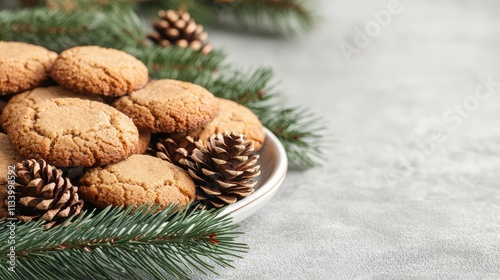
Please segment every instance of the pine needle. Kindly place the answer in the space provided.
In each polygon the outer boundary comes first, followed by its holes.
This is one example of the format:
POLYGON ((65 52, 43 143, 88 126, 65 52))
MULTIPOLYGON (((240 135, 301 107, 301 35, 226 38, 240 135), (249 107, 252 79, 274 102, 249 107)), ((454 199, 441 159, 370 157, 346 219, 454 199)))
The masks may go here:
MULTIPOLYGON (((177 278, 188 278, 188 272, 194 269, 204 273, 208 272, 216 273, 216 267, 230 267, 234 257, 238 258, 249 249, 246 245, 234 241, 243 233, 236 231, 238 225, 232 224, 232 217, 220 215, 221 210, 194 210, 187 207, 176 213, 177 206, 173 205, 153 214, 157 207, 142 206, 135 210, 130 207, 124 210, 117 208, 107 208, 99 213, 84 213, 66 224, 44 231, 39 222, 17 223, 15 231, 15 245, 4 243, 0 247, 0 262, 7 263, 10 246, 15 246, 16 257, 15 274, 5 269, 0 270, 0 279, 52 279, 62 277, 77 279, 85 276, 94 279, 110 279, 127 275, 138 279, 144 276, 165 279, 167 274, 177 278)), ((10 232, 5 221, 0 223, 0 240, 8 240, 10 232)))

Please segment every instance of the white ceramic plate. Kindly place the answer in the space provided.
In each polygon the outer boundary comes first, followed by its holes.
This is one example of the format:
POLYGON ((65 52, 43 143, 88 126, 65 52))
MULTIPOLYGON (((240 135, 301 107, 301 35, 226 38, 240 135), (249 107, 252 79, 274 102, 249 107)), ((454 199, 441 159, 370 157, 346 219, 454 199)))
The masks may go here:
POLYGON ((222 214, 231 213, 234 222, 240 222, 256 212, 261 208, 272 198, 283 181, 286 175, 288 164, 286 153, 284 148, 281 143, 274 134, 265 128, 266 140, 259 153, 260 155, 259 163, 261 167, 261 174, 258 178, 258 183, 255 187, 255 191, 249 196, 227 207, 222 214))

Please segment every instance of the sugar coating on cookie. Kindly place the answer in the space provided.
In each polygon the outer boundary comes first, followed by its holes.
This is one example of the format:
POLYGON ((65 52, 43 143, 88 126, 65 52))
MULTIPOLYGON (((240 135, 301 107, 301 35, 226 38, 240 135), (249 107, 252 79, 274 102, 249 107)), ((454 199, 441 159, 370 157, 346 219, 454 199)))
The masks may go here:
POLYGON ((215 134, 226 132, 234 132, 245 135, 247 141, 253 142, 255 151, 259 150, 262 146, 265 140, 265 133, 262 125, 259 119, 250 109, 231 100, 221 98, 217 98, 220 110, 218 115, 212 122, 208 123, 205 127, 184 133, 180 133, 171 135, 172 138, 183 137, 187 135, 192 137, 196 140, 201 140, 205 142, 207 138, 215 134))
POLYGON ((52 78, 62 86, 76 92, 109 96, 123 96, 141 88, 148 82, 148 69, 143 63, 131 55, 122 51, 114 49, 104 48, 96 46, 79 46, 63 51, 54 63, 51 73, 52 78))
POLYGON ((77 98, 95 101, 104 102, 104 101, 100 96, 76 93, 66 89, 59 86, 54 86, 50 87, 41 87, 18 94, 12 97, 4 109, 0 118, 0 124, 3 128, 8 134, 11 118, 8 116, 12 116, 23 108, 32 106, 37 103, 47 100, 58 98, 77 98))
POLYGON ((144 155, 134 155, 126 160, 103 167, 98 167, 90 169, 81 177, 79 184, 79 193, 82 198, 100 208, 104 208, 108 206, 128 207, 132 205, 149 204, 158 204, 162 210, 171 203, 185 205, 192 201, 195 196, 195 186, 193 181, 189 175, 182 169, 172 164, 155 157, 144 155))
POLYGON ((10 142, 6 134, 0 133, 0 218, 8 217, 7 209, 5 201, 7 199, 8 189, 8 178, 9 166, 14 166, 18 162, 22 161, 22 157, 15 151, 10 142))
POLYGON ((131 119, 115 109, 103 103, 75 98, 58 98, 44 101, 22 109, 14 116, 8 136, 16 150, 23 156, 27 158, 44 159, 50 164, 62 167, 86 167, 109 164, 125 159, 135 152, 138 144, 139 133, 131 119))
POLYGON ((0 95, 5 95, 19 92, 31 89, 37 87, 49 79, 49 72, 53 64, 57 57, 57 53, 48 50, 42 47, 19 42, 10 42, 0 41, 0 95))
POLYGON ((119 98, 113 105, 116 108, 132 118, 139 129, 147 129, 154 133, 165 133, 192 130, 203 126, 214 119, 217 116, 219 108, 218 103, 213 95, 204 88, 198 85, 186 82, 164 79, 149 82, 143 89, 134 92, 127 96, 119 98))

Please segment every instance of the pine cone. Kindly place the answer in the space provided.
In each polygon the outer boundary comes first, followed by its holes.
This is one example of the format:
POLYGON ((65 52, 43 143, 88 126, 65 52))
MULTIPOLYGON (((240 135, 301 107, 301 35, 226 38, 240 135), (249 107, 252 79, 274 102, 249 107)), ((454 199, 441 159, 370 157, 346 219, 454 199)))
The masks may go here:
POLYGON ((157 44, 165 47, 171 45, 175 45, 182 48, 188 47, 194 50, 198 50, 204 54, 208 54, 212 48, 210 44, 206 42, 207 33, 203 31, 203 26, 198 24, 190 17, 189 13, 185 12, 170 10, 161 10, 157 13, 160 19, 153 21, 154 33, 148 34, 148 38, 155 42, 157 44))
POLYGON ((154 148, 154 153, 156 157, 162 159, 179 166, 184 167, 179 161, 192 153, 192 151, 196 148, 195 141, 192 137, 188 136, 184 136, 182 137, 176 137, 160 138, 156 144, 154 148))
POLYGON ((44 226, 47 229, 55 225, 60 224, 68 218, 72 216, 80 213, 84 203, 79 197, 77 192, 78 188, 72 185, 69 179, 62 176, 62 171, 48 164, 43 160, 36 160, 31 159, 16 164, 15 194, 16 198, 16 216, 20 221, 43 220, 47 221, 44 226))
POLYGON ((234 203, 239 199, 249 196, 254 191, 253 188, 257 182, 251 179, 257 177, 260 173, 260 166, 256 164, 259 156, 252 153, 254 149, 252 142, 245 142, 245 138, 242 134, 228 133, 218 134, 208 138, 205 147, 200 142, 196 142, 197 147, 190 156, 180 160, 180 163, 184 165, 197 186, 196 195, 196 199, 209 208, 214 207, 219 208, 234 203))

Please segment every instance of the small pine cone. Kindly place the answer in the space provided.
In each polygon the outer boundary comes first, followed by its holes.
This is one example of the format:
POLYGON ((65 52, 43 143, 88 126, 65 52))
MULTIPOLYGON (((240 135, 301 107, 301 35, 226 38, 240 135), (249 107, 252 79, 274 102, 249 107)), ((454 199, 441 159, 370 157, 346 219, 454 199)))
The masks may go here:
POLYGON ((260 174, 260 167, 257 163, 259 156, 252 153, 254 149, 252 142, 245 142, 244 135, 233 133, 228 133, 218 134, 208 138, 205 147, 200 142, 196 142, 197 148, 193 150, 192 155, 179 161, 183 164, 197 185, 196 195, 196 199, 209 208, 213 207, 218 208, 235 203, 238 200, 249 196, 254 190, 253 188, 257 182, 252 180, 260 174))
POLYGON ((176 137, 160 138, 156 144, 154 148, 154 152, 156 157, 162 159, 179 166, 184 167, 179 161, 184 158, 191 154, 194 149, 196 148, 195 141, 192 137, 188 136, 182 137, 176 137))
POLYGON ((207 32, 204 31, 203 26, 198 24, 190 17, 189 13, 185 12, 170 10, 160 10, 158 13, 159 18, 153 22, 154 32, 148 34, 148 38, 157 44, 165 47, 171 45, 175 45, 182 48, 186 48, 188 47, 194 50, 199 51, 204 54, 208 54, 212 49, 211 45, 206 41, 207 37, 207 32))
POLYGON ((42 220, 46 221, 44 227, 47 229, 55 225, 59 225, 71 216, 77 215, 81 212, 84 202, 79 197, 77 192, 78 188, 72 185, 69 179, 62 176, 63 171, 48 164, 43 160, 35 160, 31 159, 16 164, 15 186, 16 208, 16 216, 20 221, 42 220))

